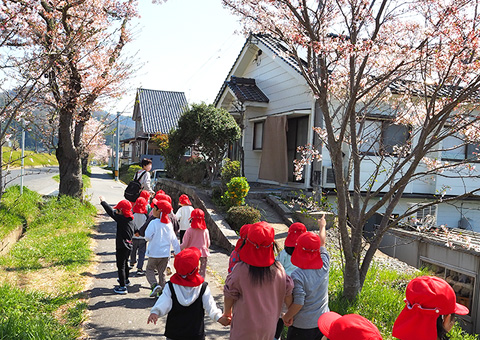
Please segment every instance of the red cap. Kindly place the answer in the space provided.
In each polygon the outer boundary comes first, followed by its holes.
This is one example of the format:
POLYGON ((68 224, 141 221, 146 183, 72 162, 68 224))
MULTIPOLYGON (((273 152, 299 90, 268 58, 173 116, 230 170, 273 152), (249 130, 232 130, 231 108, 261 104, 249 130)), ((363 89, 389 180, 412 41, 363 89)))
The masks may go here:
POLYGON ((184 205, 184 206, 187 205, 192 205, 190 201, 188 196, 186 194, 182 194, 179 198, 179 204, 184 205))
POLYGON ((237 241, 235 248, 236 251, 238 251, 240 247, 243 243, 246 238, 248 231, 249 227, 253 225, 251 224, 245 224, 240 228, 239 235, 240 238, 237 241))
POLYGON ((204 211, 200 209, 194 209, 191 213, 190 217, 191 223, 191 227, 197 229, 203 229, 203 230, 207 228, 204 217, 204 211))
POLYGON ((295 222, 289 227, 288 234, 285 240, 285 246, 288 247, 295 247, 298 237, 302 234, 307 231, 307 230, 304 224, 299 222, 295 222))
POLYGON ((134 213, 147 214, 147 202, 145 198, 141 197, 139 197, 135 202, 134 206, 133 204, 133 209, 132 209, 134 213))
POLYGON ((165 194, 161 194, 157 193, 155 196, 155 199, 157 199, 157 201, 165 200, 169 202, 171 205, 172 201, 172 200, 170 196, 165 194))
POLYGON ((114 206, 114 209, 116 209, 122 212, 125 217, 133 219, 132 205, 130 201, 126 200, 120 200, 122 201, 118 202, 116 206, 114 206))
POLYGON ((168 214, 171 213, 172 209, 171 203, 165 200, 160 200, 155 203, 156 207, 161 211, 161 215, 160 220, 162 223, 169 223, 170 221, 169 217, 168 219, 168 214))
POLYGON ((275 261, 273 249, 274 237, 274 229, 266 222, 262 221, 251 225, 248 229, 245 245, 243 247, 240 251, 240 260, 248 264, 257 267, 270 267, 275 261))
POLYGON ((150 196, 151 196, 149 191, 143 190, 142 192, 141 190, 140 197, 146 198, 145 199, 147 202, 150 198, 150 196))
POLYGON ((298 237, 295 248, 292 254, 291 259, 292 264, 300 268, 305 269, 319 269, 323 267, 323 261, 321 257, 320 250, 321 244, 320 237, 316 234, 312 232, 305 232, 298 237))
POLYGON ((153 208, 156 204, 158 201, 156 198, 153 198, 150 204, 151 208, 153 208))
POLYGON ((200 250, 194 247, 190 247, 183 250, 176 255, 174 261, 174 265, 176 272, 170 279, 171 282, 178 285, 190 287, 194 287, 198 286, 204 282, 204 278, 198 273, 199 260, 201 256, 200 250))
POLYGON ((162 190, 158 190, 155 194, 155 196, 160 194, 164 194, 166 193, 162 190))
POLYGON ((422 276, 411 280, 406 289, 405 307, 395 321, 392 335, 403 340, 411 340, 416 339, 433 340, 437 339, 436 323, 439 316, 451 314, 466 315, 469 313, 468 308, 460 304, 456 303, 456 296, 452 287, 444 280, 440 278, 432 276, 422 276))
MULTIPOLYGON (((347 339, 358 340, 382 340, 381 334, 376 326, 367 319, 360 315, 356 314, 350 314, 342 316, 340 314, 333 312, 328 312, 321 315, 318 320, 318 326, 322 334, 326 336, 330 340, 343 340, 347 339)), ((415 339, 421 339, 420 337, 415 339)))

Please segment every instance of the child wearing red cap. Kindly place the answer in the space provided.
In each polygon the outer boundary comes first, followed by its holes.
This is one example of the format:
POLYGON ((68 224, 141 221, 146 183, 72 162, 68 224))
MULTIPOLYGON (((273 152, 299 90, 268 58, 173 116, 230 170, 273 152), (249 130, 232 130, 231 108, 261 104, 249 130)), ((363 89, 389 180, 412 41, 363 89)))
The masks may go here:
POLYGON ((326 233, 325 229, 326 223, 324 216, 318 220, 319 230, 319 235, 312 232, 304 232, 297 239, 295 248, 291 257, 292 264, 299 267, 292 272, 291 276, 294 282, 293 297, 293 303, 283 317, 284 323, 289 327, 287 335, 287 340, 300 340, 305 339, 320 340, 323 336, 319 330, 317 324, 318 318, 324 313, 329 312, 328 301, 328 284, 330 261, 328 253, 325 247, 326 233))
POLYGON ((132 239, 135 227, 133 220, 132 204, 127 200, 123 200, 117 203, 117 205, 112 209, 109 204, 105 201, 103 196, 99 196, 100 202, 108 215, 115 220, 117 224, 116 233, 116 262, 118 274, 118 281, 120 286, 115 287, 113 292, 120 294, 126 294, 128 291, 126 286, 130 284, 129 277, 129 272, 128 261, 132 248, 132 239))
POLYGON ((145 231, 145 239, 149 242, 147 249, 148 260, 146 270, 146 277, 152 289, 150 296, 154 297, 161 293, 165 285, 165 272, 170 256, 171 247, 173 247, 174 253, 177 254, 180 252, 180 247, 169 218, 168 215, 172 209, 171 205, 167 200, 156 201, 152 211, 155 218, 148 225, 145 231), (155 274, 156 269, 158 273, 158 284, 155 274))
MULTIPOLYGON (((367 319, 362 316, 355 314, 350 314, 342 316, 334 312, 328 312, 323 314, 322 314, 318 320, 318 327, 323 335, 324 333, 323 340, 343 340, 347 339, 362 340, 382 340, 381 334, 376 326, 367 319)), ((424 339, 420 338, 414 338, 417 339, 424 339)))
POLYGON ((186 194, 182 194, 179 198, 179 203, 180 207, 175 214, 179 222, 179 227, 180 243, 183 243, 183 239, 184 235, 190 226, 190 217, 193 210, 194 210, 188 196, 186 194))
POLYGON ((206 276, 206 269, 208 256, 210 255, 209 249, 210 243, 210 239, 209 232, 205 223, 204 214, 203 210, 199 209, 194 209, 191 214, 191 226, 186 231, 181 244, 181 249, 192 247, 198 248, 201 252, 199 273, 204 279, 206 276))
POLYGON ((247 235, 248 229, 251 225, 252 224, 246 224, 241 227, 239 233, 239 238, 237 241, 236 245, 229 258, 228 274, 229 272, 230 274, 236 264, 241 261, 239 252, 240 250, 243 246, 247 235))
POLYGON ((293 284, 291 278, 287 276, 282 266, 274 258, 274 230, 267 222, 259 222, 249 226, 244 245, 240 250, 240 257, 241 261, 234 266, 232 272, 227 275, 224 287, 224 316, 231 319, 231 326, 230 339, 269 340, 274 338, 276 325, 284 302, 287 306, 291 305, 293 284))
MULTIPOLYGON (((144 237, 139 235, 138 231, 143 225, 147 219, 147 200, 141 195, 136 201, 132 208, 134 217, 133 221, 135 225, 135 233, 132 239, 133 245, 131 254, 130 259, 130 267, 133 268, 137 263, 137 269, 136 276, 144 275, 143 266, 145 257, 146 247, 146 241, 144 237), (138 264, 137 261, 137 253, 138 255, 138 264)), ((142 190, 142 193, 146 192, 148 195, 148 192, 142 190)))
POLYGON ((405 307, 397 318, 394 324, 392 335, 401 340, 412 340, 416 339, 429 340, 441 340, 448 339, 447 334, 453 327, 455 323, 454 314, 463 315, 467 315, 469 312, 468 308, 456 302, 456 296, 452 287, 444 280, 440 278, 431 276, 422 276, 411 280, 406 289, 405 307))
MULTIPOLYGON (((307 230, 304 224, 299 222, 295 222, 289 227, 288 234, 285 240, 284 249, 277 255, 276 259, 284 268, 287 274, 287 275, 291 276, 292 273, 297 267, 291 263, 291 256, 295 248, 298 237, 302 234, 307 231, 307 230)), ((274 339, 279 339, 283 331, 284 325, 283 319, 280 317, 278 322, 274 339)))
POLYGON ((183 249, 175 258, 174 265, 176 272, 167 283, 162 295, 158 299, 153 307, 149 316, 147 322, 156 324, 159 317, 168 314, 164 336, 168 339, 175 340, 191 339, 192 340, 205 340, 204 319, 205 310, 210 318, 224 325, 228 325, 229 321, 226 317, 222 317, 222 312, 216 305, 209 288, 203 277, 198 272, 198 264, 201 253, 196 247, 183 249))

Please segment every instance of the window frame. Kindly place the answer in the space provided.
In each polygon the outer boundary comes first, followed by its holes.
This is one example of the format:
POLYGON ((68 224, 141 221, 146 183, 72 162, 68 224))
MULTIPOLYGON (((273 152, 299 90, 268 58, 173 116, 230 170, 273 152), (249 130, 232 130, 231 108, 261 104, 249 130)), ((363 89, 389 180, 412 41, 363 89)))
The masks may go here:
POLYGON ((441 153, 441 160, 443 161, 456 162, 464 162, 466 161, 474 163, 480 163, 480 144, 465 143, 461 138, 455 135, 450 135, 445 138, 444 138, 442 142, 441 153), (444 156, 443 143, 448 137, 452 137, 457 139, 461 141, 462 143, 463 144, 459 147, 464 147, 463 156, 462 158, 456 158, 446 157, 444 156), (472 146, 474 148, 478 148, 478 155, 476 156, 473 155, 473 154, 471 150, 472 146), (469 154, 475 157, 469 159, 469 154))
POLYGON ((264 134, 264 125, 265 121, 263 119, 262 121, 258 121, 254 122, 253 127, 253 137, 252 150, 256 151, 260 151, 263 150, 264 134), (260 147, 257 147, 257 137, 258 139, 257 132, 257 126, 258 126, 261 125, 261 136, 260 147))
MULTIPOLYGON (((385 155, 398 156, 398 154, 394 152, 388 152, 385 147, 391 147, 385 144, 386 132, 389 126, 398 126, 403 127, 407 130, 407 134, 404 145, 408 145, 410 148, 409 152, 411 152, 411 145, 410 134, 411 126, 407 125, 397 124, 394 123, 394 118, 378 117, 365 117, 365 124, 368 122, 376 123, 380 123, 380 131, 375 140, 371 145, 377 144, 378 151, 375 151, 376 147, 371 146, 371 151, 362 151, 360 146, 359 149, 360 154, 374 156, 383 156, 385 155)), ((358 136, 359 139, 362 139, 362 136, 358 136)), ((362 132, 366 131, 365 130, 365 125, 364 128, 362 132)), ((400 145, 399 143, 395 145, 400 145)))

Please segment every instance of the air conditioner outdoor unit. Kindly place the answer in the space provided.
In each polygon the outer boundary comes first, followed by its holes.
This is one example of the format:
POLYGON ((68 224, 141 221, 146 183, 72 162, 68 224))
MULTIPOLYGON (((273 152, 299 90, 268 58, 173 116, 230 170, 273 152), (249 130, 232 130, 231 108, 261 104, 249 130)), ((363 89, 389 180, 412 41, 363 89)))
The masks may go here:
POLYGON ((322 187, 325 188, 335 188, 335 178, 334 171, 332 167, 323 167, 322 170, 322 187))

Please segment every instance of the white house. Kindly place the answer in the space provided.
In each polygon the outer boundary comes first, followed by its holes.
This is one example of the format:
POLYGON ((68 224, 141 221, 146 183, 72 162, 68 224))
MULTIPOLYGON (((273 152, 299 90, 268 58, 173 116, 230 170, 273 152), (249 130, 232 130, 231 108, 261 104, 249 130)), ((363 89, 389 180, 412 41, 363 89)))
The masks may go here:
MULTIPOLYGON (((315 105, 315 101, 295 59, 286 54, 286 49, 281 42, 267 35, 254 34, 248 38, 229 73, 215 100, 214 105, 228 110, 244 127, 241 143, 244 150, 244 160, 245 174, 249 181, 276 184, 308 190, 316 186, 332 194, 335 186, 328 150, 320 148, 324 160, 307 166, 302 180, 296 181, 293 174, 293 161, 297 155, 296 147, 310 143, 319 145, 312 127, 322 125, 322 117, 315 105)), ((476 178, 449 178, 447 170, 443 174, 430 176, 410 182, 395 212, 401 214, 413 205, 426 203, 441 194, 448 196, 461 194, 480 187, 480 181, 476 178)), ((365 131, 374 136, 369 143, 367 136, 363 136, 361 151, 368 155, 362 163, 362 182, 367 183, 375 167, 375 150, 391 148, 405 140, 408 132, 406 127, 392 124, 391 117, 379 114, 366 122, 370 126, 365 131)), ((480 195, 449 204, 440 204, 423 209, 416 214, 419 219, 429 215, 436 219, 435 224, 480 231, 480 195)), ((477 158, 475 145, 465 147, 453 148, 449 151, 432 154, 432 158, 454 161, 477 158)), ((454 147, 456 145, 454 136, 444 140, 444 146, 454 147)), ((238 159, 238 154, 232 153, 229 157, 238 159)), ((479 170, 472 170, 478 176, 479 170)))

